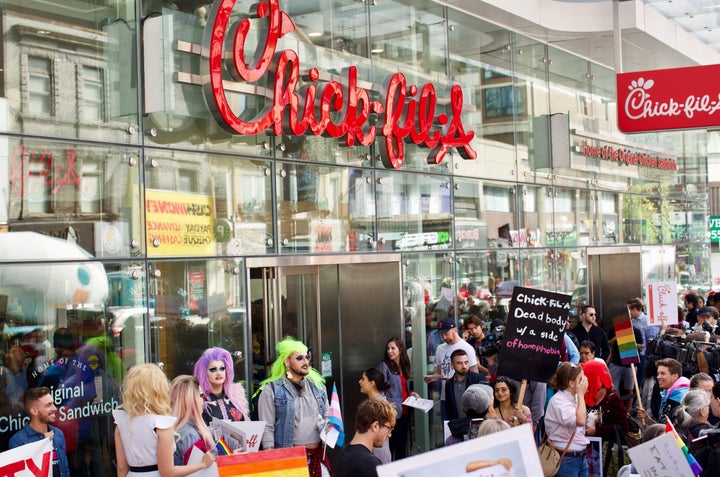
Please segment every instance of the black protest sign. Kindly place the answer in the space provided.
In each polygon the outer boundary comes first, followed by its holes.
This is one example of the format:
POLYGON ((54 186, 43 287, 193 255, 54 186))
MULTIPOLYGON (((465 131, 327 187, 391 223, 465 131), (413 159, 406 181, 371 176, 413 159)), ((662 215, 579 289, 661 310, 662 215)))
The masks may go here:
POLYGON ((561 294, 515 286, 502 342, 498 374, 516 379, 545 382, 553 375, 561 358, 561 347, 564 339, 565 327, 571 306, 571 295, 561 294))

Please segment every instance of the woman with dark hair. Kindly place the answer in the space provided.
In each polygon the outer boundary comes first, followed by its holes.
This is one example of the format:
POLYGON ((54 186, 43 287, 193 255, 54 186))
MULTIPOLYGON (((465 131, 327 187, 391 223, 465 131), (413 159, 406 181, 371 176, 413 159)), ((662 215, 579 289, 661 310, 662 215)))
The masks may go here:
POLYGON ((517 402, 517 387, 515 383, 505 376, 500 376, 495 381, 493 386, 494 394, 494 402, 493 406, 496 415, 501 419, 512 427, 527 423, 528 422, 532 423, 532 416, 529 408, 517 402))
POLYGON ((222 348, 215 347, 206 349, 195 364, 194 375, 198 380, 200 388, 205 395, 205 402, 203 408, 203 420, 209 425, 213 418, 234 421, 250 420, 248 409, 248 403, 244 388, 241 383, 233 383, 234 377, 233 361, 229 352, 222 348))
MULTIPOLYGON (((364 371, 359 382, 361 393, 366 395, 370 400, 383 400, 387 401, 386 397, 383 393, 390 389, 390 385, 386 380, 384 374, 376 368, 369 368, 364 371)), ((384 464, 390 463, 392 458, 389 446, 389 440, 385 439, 382 447, 374 447, 373 454, 384 464)))
POLYGON ((416 395, 411 389, 411 364, 404 343, 398 337, 393 337, 387 342, 383 360, 377 367, 384 375, 391 387, 384 393, 389 402, 396 408, 397 418, 394 430, 390 438, 390 449, 395 461, 407 457, 407 449, 410 415, 407 406, 403 406, 402 402, 410 395, 416 395))
POLYGON ((585 435, 586 421, 587 417, 584 396, 588 388, 588 381, 584 374, 581 366, 567 362, 563 362, 549 382, 556 392, 549 401, 545 416, 545 424, 548 442, 563 455, 557 477, 588 477, 588 470, 587 453, 586 449, 589 442, 585 435))

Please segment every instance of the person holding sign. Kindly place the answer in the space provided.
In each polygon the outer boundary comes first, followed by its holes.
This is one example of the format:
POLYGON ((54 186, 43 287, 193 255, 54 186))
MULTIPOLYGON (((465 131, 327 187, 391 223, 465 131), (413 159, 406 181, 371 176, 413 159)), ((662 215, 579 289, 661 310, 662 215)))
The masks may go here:
POLYGON ((504 376, 500 376, 495 380, 494 387, 494 409, 497 416, 512 427, 524 424, 528 422, 532 423, 532 417, 530 409, 521 403, 517 403, 517 388, 514 382, 504 376))
POLYGON ((187 464, 189 458, 193 448, 196 447, 205 453, 213 447, 214 443, 213 436, 203 420, 202 413, 204 395, 199 386, 197 378, 189 375, 179 375, 172 382, 170 391, 172 411, 173 415, 178 418, 174 428, 178 435, 174 456, 174 463, 178 466, 187 464))
POLYGON ((557 477, 588 477, 587 453, 586 449, 589 442, 585 435, 587 414, 584 396, 588 388, 588 381, 584 374, 581 366, 565 362, 559 367, 549 383, 557 391, 550 400, 545 415, 545 423, 548 440, 561 454, 565 451, 557 477))
POLYGON ((66 447, 64 435, 60 429, 50 425, 56 421, 57 411, 50 389, 46 387, 29 388, 24 394, 23 400, 25 408, 30 418, 23 428, 10 438, 9 447, 11 449, 46 438, 53 441, 53 457, 52 464, 54 477, 70 477, 70 473, 68 459, 65 451, 66 447))
POLYGON ((419 397, 412 390, 412 379, 411 366, 405 345, 399 337, 392 337, 387 341, 383 361, 378 364, 377 369, 381 371, 391 387, 384 393, 388 401, 395 407, 397 414, 396 428, 389 440, 390 450, 396 460, 407 457, 407 445, 410 426, 410 413, 407 406, 401 404, 410 396, 419 397))

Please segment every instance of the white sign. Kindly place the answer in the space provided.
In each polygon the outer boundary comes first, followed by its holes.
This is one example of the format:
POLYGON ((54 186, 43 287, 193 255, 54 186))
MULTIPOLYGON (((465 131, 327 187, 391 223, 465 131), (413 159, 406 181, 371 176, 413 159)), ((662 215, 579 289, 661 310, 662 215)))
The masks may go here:
POLYGON ((226 439, 230 438, 244 443, 245 452, 258 452, 266 423, 265 421, 226 421, 213 418, 213 425, 219 426, 222 431, 223 435, 226 439))
POLYGON ((671 433, 666 433, 658 437, 640 445, 633 447, 628 450, 632 462, 640 475, 646 475, 656 477, 667 477, 690 476, 694 475, 681 448, 679 447, 674 435, 671 433))
POLYGON ((0 469, 2 469, 2 475, 18 477, 52 476, 52 465, 53 447, 51 439, 41 439, 41 440, 9 450, 0 454, 0 469))
POLYGON ((649 325, 661 325, 663 322, 669 325, 678 323, 678 316, 677 309, 678 305, 677 292, 677 284, 672 280, 667 282, 651 282, 646 284, 648 313, 649 325))
POLYGON ((436 477, 440 475, 444 477, 519 477, 543 475, 535 442, 530 424, 525 424, 510 429, 483 436, 464 442, 417 455, 376 467, 378 477, 436 477))

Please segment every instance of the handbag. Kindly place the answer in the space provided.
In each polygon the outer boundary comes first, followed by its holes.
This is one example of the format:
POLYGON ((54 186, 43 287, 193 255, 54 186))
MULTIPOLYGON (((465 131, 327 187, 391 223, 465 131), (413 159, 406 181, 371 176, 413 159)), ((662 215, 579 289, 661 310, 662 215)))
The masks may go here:
POLYGON ((640 419, 628 412, 628 430, 624 436, 626 445, 629 447, 633 447, 642 443, 644 426, 640 419))
POLYGON ((562 459, 567 451, 571 442, 574 439, 575 432, 574 430, 561 455, 559 450, 550 444, 546 435, 538 449, 540 461, 544 477, 554 477, 559 470, 562 459))

